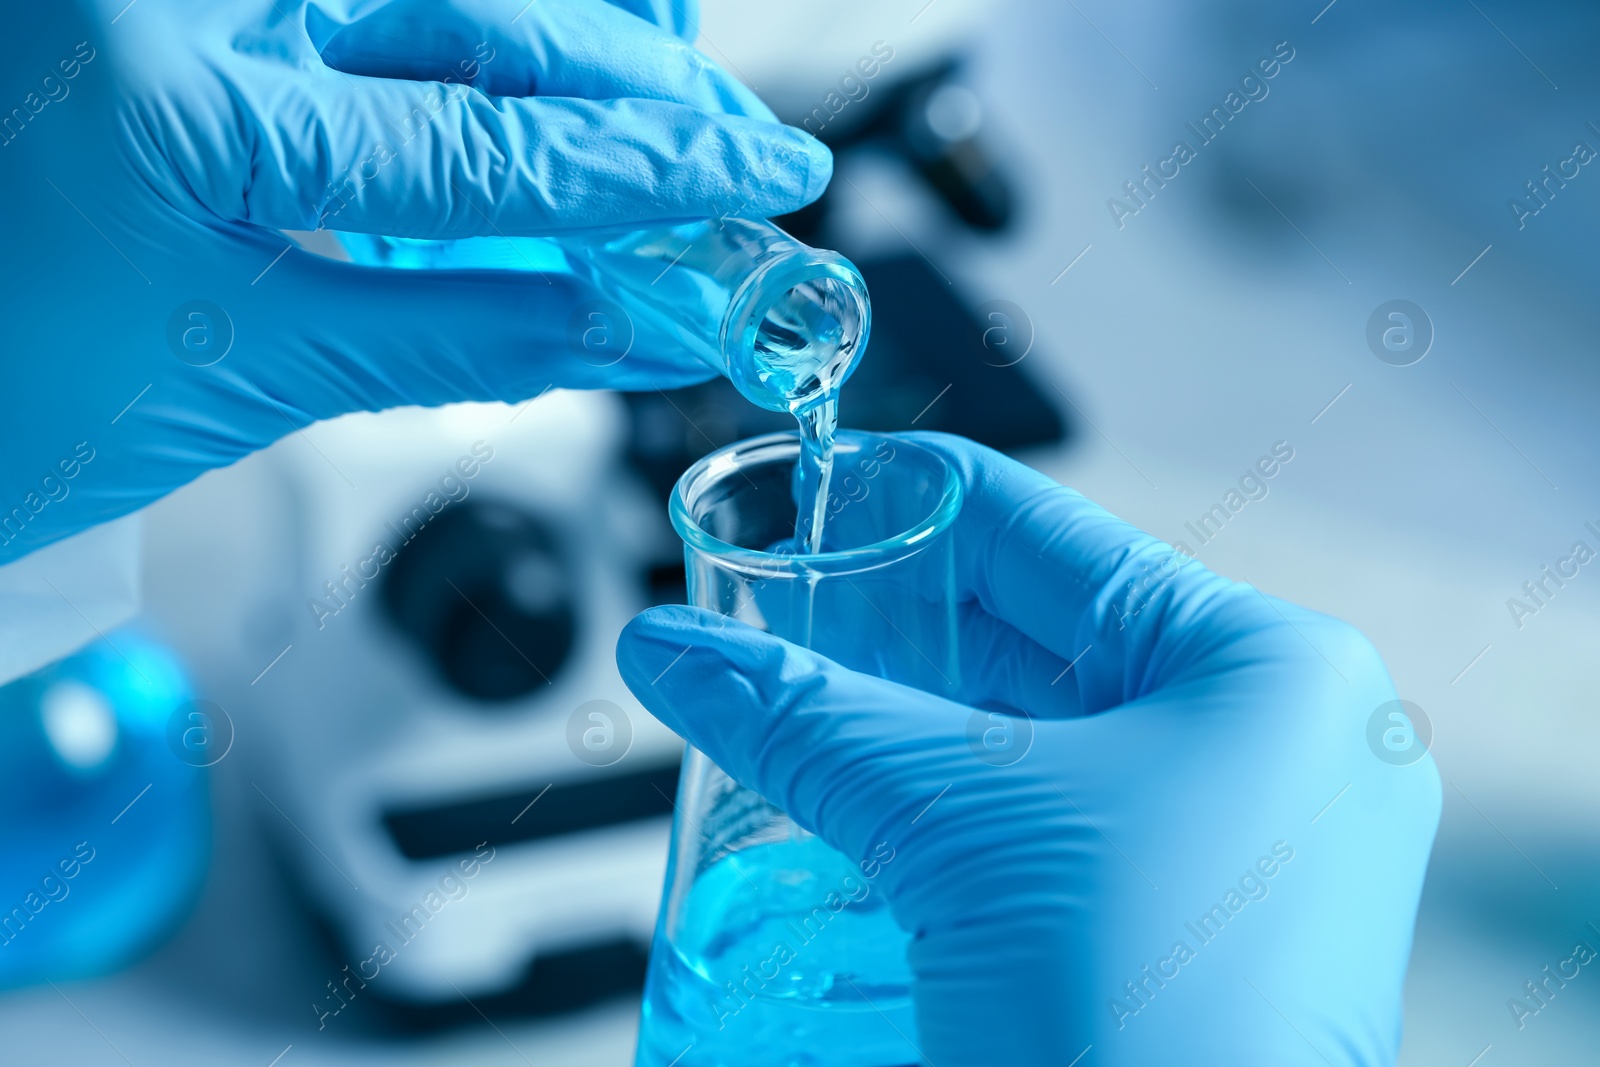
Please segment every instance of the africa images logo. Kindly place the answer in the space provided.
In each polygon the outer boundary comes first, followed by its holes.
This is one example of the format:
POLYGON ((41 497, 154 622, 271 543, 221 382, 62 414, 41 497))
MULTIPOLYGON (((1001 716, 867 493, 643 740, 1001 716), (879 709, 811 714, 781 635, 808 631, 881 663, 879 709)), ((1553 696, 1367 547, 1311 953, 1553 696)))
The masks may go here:
POLYGON ((1369 749, 1382 761, 1394 766, 1407 766, 1421 760, 1431 746, 1432 736, 1431 722, 1419 706, 1410 701, 1395 699, 1379 705, 1369 717, 1366 734, 1369 749))

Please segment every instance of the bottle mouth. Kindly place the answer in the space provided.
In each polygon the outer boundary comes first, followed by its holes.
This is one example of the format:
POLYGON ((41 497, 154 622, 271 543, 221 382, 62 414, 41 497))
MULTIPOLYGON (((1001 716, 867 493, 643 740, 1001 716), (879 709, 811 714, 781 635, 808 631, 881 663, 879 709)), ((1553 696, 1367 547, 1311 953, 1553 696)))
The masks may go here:
POLYGON ((863 355, 870 330, 870 306, 864 282, 855 267, 845 258, 827 250, 805 248, 775 257, 751 273, 734 294, 722 326, 720 341, 729 358, 729 375, 739 392, 753 403, 770 410, 796 412, 814 404, 848 378, 863 355))

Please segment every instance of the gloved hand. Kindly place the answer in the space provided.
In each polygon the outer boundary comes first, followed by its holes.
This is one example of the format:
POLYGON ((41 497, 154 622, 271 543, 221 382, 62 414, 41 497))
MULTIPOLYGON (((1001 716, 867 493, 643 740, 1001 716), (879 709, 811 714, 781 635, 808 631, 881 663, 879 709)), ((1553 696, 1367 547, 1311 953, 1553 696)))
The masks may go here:
POLYGON ((955 526, 963 677, 954 692, 939 696, 859 673, 724 617, 685 607, 652 608, 625 629, 617 653, 624 677, 643 704, 745 786, 755 789, 853 860, 865 860, 880 841, 896 850, 875 883, 908 932, 921 1053, 936 1067, 1197 1064, 1390 1065, 1400 1042, 1401 992, 1422 881, 1441 804, 1432 758, 1396 767, 1369 748, 1368 719, 1396 694, 1375 649, 1351 627, 1218 576, 1034 471, 958 437, 915 434, 960 469, 967 495, 955 526))
POLYGON ((832 171, 829 153, 805 133, 780 125, 749 91, 674 34, 640 18, 674 13, 671 29, 693 33, 693 7, 661 0, 395 0, 389 3, 354 0, 85 0, 17 9, 0 41, 0 202, 6 206, 6 255, 0 267, 0 391, 6 407, 0 439, 0 561, 139 507, 312 421, 355 410, 467 400, 522 400, 552 386, 673 387, 710 376, 679 344, 640 327, 630 355, 603 370, 568 341, 569 318, 597 294, 569 275, 381 270, 335 262, 292 248, 279 231, 329 229, 425 238, 551 234, 589 227, 638 227, 733 212, 759 217, 792 211, 820 194, 832 171))

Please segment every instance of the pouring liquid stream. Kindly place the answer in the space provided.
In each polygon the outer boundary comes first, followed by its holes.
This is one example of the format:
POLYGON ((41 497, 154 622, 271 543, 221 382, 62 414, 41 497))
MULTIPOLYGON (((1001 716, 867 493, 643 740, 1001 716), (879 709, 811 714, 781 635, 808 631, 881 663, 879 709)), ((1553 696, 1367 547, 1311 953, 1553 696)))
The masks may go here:
POLYGON ((829 490, 834 460, 834 439, 838 422, 838 394, 835 388, 818 401, 795 413, 802 445, 799 460, 797 503, 797 545, 808 555, 823 552, 823 536, 828 508, 829 490))
POLYGON ((833 460, 833 444, 838 421, 839 392, 846 372, 856 362, 858 339, 842 290, 831 282, 795 286, 769 307, 755 335, 754 361, 764 388, 782 399, 784 406, 795 416, 802 445, 795 489, 797 510, 793 550, 810 556, 824 551, 824 537, 833 460))

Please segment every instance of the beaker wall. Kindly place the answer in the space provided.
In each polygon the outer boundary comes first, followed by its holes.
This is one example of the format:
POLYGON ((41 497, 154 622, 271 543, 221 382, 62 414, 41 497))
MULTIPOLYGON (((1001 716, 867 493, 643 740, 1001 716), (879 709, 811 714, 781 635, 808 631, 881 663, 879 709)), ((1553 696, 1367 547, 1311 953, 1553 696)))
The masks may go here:
MULTIPOLYGON (((893 842, 880 842, 866 856, 844 856, 795 824, 783 812, 729 777, 692 748, 685 755, 663 904, 652 952, 636 1063, 641 1067, 822 1067, 897 1067, 918 1062, 906 934, 895 924, 876 878, 895 852, 893 842)), ((671 516, 686 546, 690 602, 814 649, 853 669, 954 696, 959 684, 951 524, 960 506, 960 482, 941 457, 905 439, 850 432, 839 434, 822 554, 794 553, 796 435, 782 434, 742 442, 705 458, 683 476, 673 496, 671 516)))

